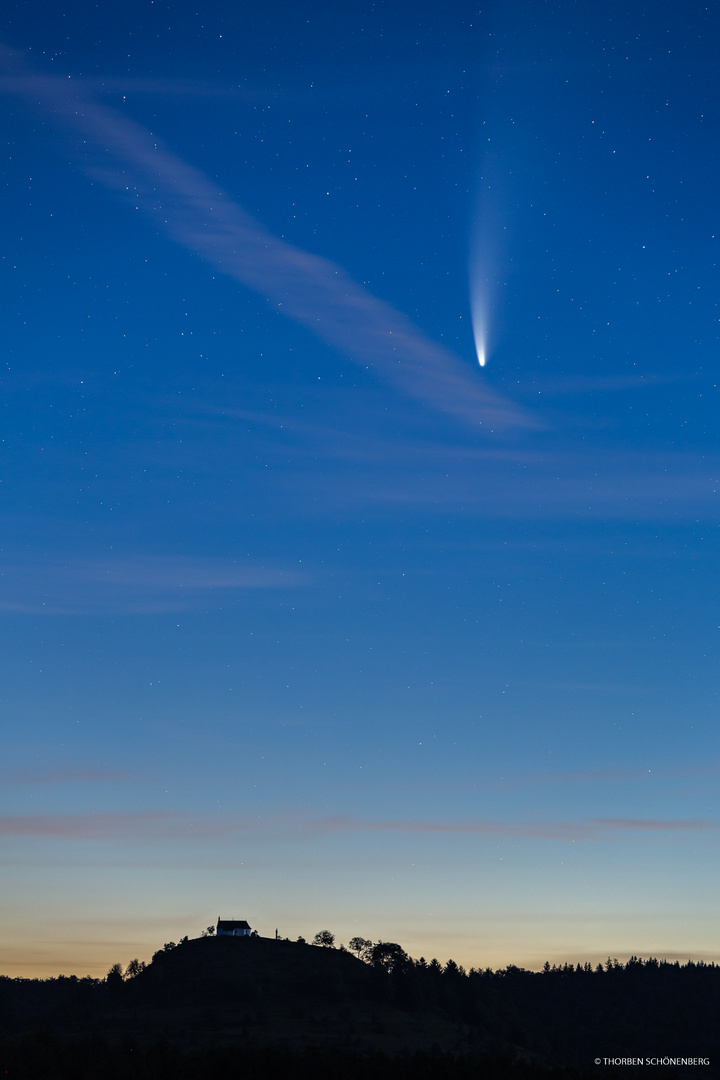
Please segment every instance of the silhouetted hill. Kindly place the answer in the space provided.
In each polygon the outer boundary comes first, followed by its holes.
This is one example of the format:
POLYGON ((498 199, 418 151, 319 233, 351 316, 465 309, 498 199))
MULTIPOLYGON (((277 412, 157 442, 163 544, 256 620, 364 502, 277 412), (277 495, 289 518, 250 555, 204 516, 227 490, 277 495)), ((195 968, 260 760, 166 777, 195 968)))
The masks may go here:
MULTIPOLYGON (((264 938, 204 937, 156 953, 151 964, 132 978, 24 980, 0 979, 0 1076, 5 1066, 8 1077, 111 1078, 124 1061, 119 1076, 191 1078, 271 1076, 276 1066, 287 1077, 353 1076, 394 1077, 578 1077, 597 1072, 595 1058, 701 1058, 712 1064, 660 1066, 663 1077, 716 1075, 720 1054, 720 967, 633 961, 593 969, 567 966, 537 973, 512 967, 499 971, 464 971, 451 962, 444 966, 411 960, 398 945, 377 945, 365 962, 344 951, 264 938)), ((645 1066, 623 1066, 623 1077, 648 1074, 645 1066)))
POLYGON ((230 1002, 255 1008, 268 1005, 275 1009, 283 1005, 296 1008, 300 1005, 335 1003, 342 999, 361 999, 371 992, 373 973, 371 968, 348 952, 321 948, 302 943, 261 938, 262 937, 227 937, 193 939, 169 951, 156 953, 150 966, 122 988, 169 1001, 178 1006, 185 1004, 195 1005, 200 998, 220 1009, 230 1002))

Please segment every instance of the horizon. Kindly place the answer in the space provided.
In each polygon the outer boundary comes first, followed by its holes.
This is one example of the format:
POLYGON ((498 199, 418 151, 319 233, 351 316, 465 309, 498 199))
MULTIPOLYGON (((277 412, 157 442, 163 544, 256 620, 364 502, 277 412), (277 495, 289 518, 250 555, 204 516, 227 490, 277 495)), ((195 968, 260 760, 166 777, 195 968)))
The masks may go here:
POLYGON ((301 6, 130 0, 119 9, 80 0, 70 11, 9 0, 0 16, 5 242, 2 254, 3 421, 0 484, 0 615, 3 637, 0 974, 100 972, 207 924, 207 900, 291 938, 328 926, 337 937, 395 940, 412 955, 490 968, 648 956, 720 961, 718 837, 719 499, 720 226, 716 208, 719 14, 694 1, 579 10, 571 1, 437 5, 361 1, 347 10, 319 0, 301 6))
MULTIPOLYGON (((466 973, 491 970, 496 973, 514 967, 534 973, 541 973, 546 966, 561 968, 567 965, 573 967, 590 965, 594 972, 599 966, 606 970, 610 962, 624 966, 630 961, 637 961, 643 964, 668 964, 682 967, 688 965, 720 966, 720 956, 709 959, 705 956, 637 954, 617 955, 612 954, 559 959, 553 960, 549 958, 540 962, 535 957, 528 965, 514 961, 504 964, 465 963, 456 956, 449 956, 443 959, 430 955, 414 954, 399 942, 391 942, 400 946, 414 963, 424 960, 427 964, 438 962, 443 969, 448 962, 455 962, 466 973)), ((22 974, 2 971, 0 977, 34 979, 49 979, 66 977, 105 979, 110 971, 117 963, 124 970, 133 958, 148 966, 157 954, 165 952, 169 946, 171 950, 188 942, 217 938, 217 933, 210 934, 202 931, 196 935, 178 935, 178 939, 155 944, 146 956, 126 957, 97 972, 64 970, 41 973, 26 971, 22 974)), ((314 934, 290 936, 278 932, 255 935, 258 940, 286 942, 345 952, 357 959, 362 959, 348 946, 353 934, 345 942, 333 933, 334 941, 331 946, 313 940, 314 934)), ((381 937, 376 940, 370 940, 368 944, 389 943, 390 939, 381 937)))
MULTIPOLYGON (((448 961, 454 961, 466 971, 490 969, 497 972, 513 966, 533 972, 541 972, 546 964, 561 967, 566 964, 573 966, 590 964, 594 971, 599 964, 605 968, 609 959, 624 965, 631 959, 673 964, 701 963, 707 965, 720 965, 720 954, 712 956, 705 954, 608 951, 604 954, 599 953, 540 957, 538 953, 528 953, 527 963, 516 958, 506 962, 485 963, 482 957, 475 954, 474 962, 466 957, 467 946, 460 945, 460 953, 437 956, 413 950, 402 941, 382 935, 368 940, 374 943, 391 941, 400 945, 414 962, 423 959, 428 963, 435 959, 444 967, 448 961)), ((121 959, 117 954, 109 965, 101 961, 84 970, 70 969, 71 961, 60 967, 47 966, 46 960, 36 962, 42 970, 33 970, 25 955, 16 970, 1 970, 0 977, 49 979, 64 976, 88 977, 103 979, 114 964, 119 963, 124 969, 133 957, 149 965, 155 953, 162 952, 167 942, 175 947, 187 939, 191 941, 216 936, 207 934, 204 928, 196 934, 186 931, 182 934, 160 936, 152 944, 145 939, 138 944, 134 953, 132 941, 121 942, 124 951, 121 959)), ((313 942, 313 936, 321 931, 293 934, 284 933, 281 928, 276 928, 279 937, 275 938, 275 930, 256 934, 260 939, 270 941, 275 940, 325 947, 313 942)), ((342 936, 331 930, 335 940, 332 948, 338 950, 342 947, 353 956, 348 942, 355 936, 363 936, 356 931, 342 936)), ((104 953, 108 950, 104 941, 100 947, 104 953)), ((251 923, 251 928, 254 932, 257 928, 251 923)))

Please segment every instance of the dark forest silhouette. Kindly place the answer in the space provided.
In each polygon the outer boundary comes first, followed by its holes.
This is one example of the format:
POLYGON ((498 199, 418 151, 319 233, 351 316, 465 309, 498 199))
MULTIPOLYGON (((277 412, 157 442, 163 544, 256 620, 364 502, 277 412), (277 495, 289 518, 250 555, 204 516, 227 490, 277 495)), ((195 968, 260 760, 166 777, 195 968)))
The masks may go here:
POLYGON ((352 939, 351 950, 334 947, 329 932, 320 932, 312 945, 282 939, 214 937, 206 931, 203 937, 166 943, 147 966, 137 960, 113 966, 104 980, 63 976, 44 980, 0 977, 0 1075, 18 1078, 153 1077, 297 1077, 364 1076, 397 1078, 591 1076, 608 1067, 610 1059, 643 1058, 644 1065, 622 1065, 623 1078, 658 1068, 664 1077, 715 1075, 720 1056, 720 967, 699 962, 682 964, 634 957, 625 963, 549 966, 538 973, 517 967, 466 971, 453 961, 413 960, 398 943, 352 939), (676 1059, 693 1059, 697 1064, 675 1064, 676 1059))

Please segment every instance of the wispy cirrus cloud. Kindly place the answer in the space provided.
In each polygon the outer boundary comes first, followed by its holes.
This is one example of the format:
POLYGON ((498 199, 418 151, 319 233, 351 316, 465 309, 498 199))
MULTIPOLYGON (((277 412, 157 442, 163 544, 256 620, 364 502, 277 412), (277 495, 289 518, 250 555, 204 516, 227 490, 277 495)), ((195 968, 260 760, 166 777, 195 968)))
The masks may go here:
POLYGON ((629 833, 653 834, 704 832, 713 833, 720 831, 720 822, 707 819, 588 818, 577 821, 505 821, 481 819, 449 821, 386 819, 365 819, 343 815, 312 818, 294 814, 279 814, 260 817, 212 816, 149 812, 145 813, 10 815, 0 817, 0 837, 55 837, 59 839, 128 839, 149 841, 166 838, 187 840, 220 838, 240 833, 274 833, 310 836, 348 832, 414 833, 420 835, 460 835, 491 838, 507 838, 569 841, 607 841, 629 833))
POLYGON ((178 243, 202 257, 217 270, 257 292, 278 309, 354 360, 430 407, 484 429, 541 427, 537 418, 492 390, 474 367, 428 337, 404 315, 360 286, 338 265, 285 242, 267 230, 200 171, 166 148, 153 133, 111 108, 96 103, 79 80, 53 78, 30 70, 19 55, 2 47, 0 57, 7 73, 0 86, 41 110, 80 140, 86 169, 95 179, 125 196, 134 208, 143 211, 178 243))
MULTIPOLYGON (((198 834, 191 822, 184 816, 171 813, 152 813, 141 813, 14 815, 0 817, 0 836, 13 837, 55 837, 61 839, 91 839, 140 838, 156 839, 171 836, 180 838, 198 834)), ((214 821, 202 835, 218 835, 223 832, 236 830, 222 829, 214 821)))
POLYGON ((306 493, 311 484, 339 506, 360 501, 379 506, 422 507, 424 512, 443 512, 459 507, 480 517, 514 519, 654 520, 692 514, 705 519, 718 517, 720 485, 720 461, 702 454, 583 453, 569 453, 567 448, 537 452, 495 448, 421 444, 365 444, 355 451, 349 439, 339 434, 330 448, 337 461, 385 462, 382 470, 354 472, 351 486, 338 474, 311 476, 306 482, 306 493))
POLYGON ((684 819, 674 820, 648 819, 590 818, 579 821, 520 821, 473 820, 454 822, 411 820, 405 821, 392 819, 375 821, 341 817, 325 819, 314 824, 317 831, 373 831, 430 834, 452 834, 481 836, 499 838, 504 837, 569 840, 610 840, 615 833, 628 831, 657 832, 719 831, 720 823, 703 819, 684 819))
POLYGON ((272 410, 246 399, 242 405, 205 398, 193 403, 192 409, 181 418, 187 440, 217 424, 229 429, 239 421, 252 425, 254 438, 262 442, 264 452, 288 462, 283 472, 283 497, 304 513, 331 502, 339 508, 361 502, 379 507, 392 506, 444 513, 459 507, 480 517, 514 519, 581 519, 650 520, 692 515, 715 518, 720 504, 720 458, 717 454, 676 450, 643 450, 633 446, 587 447, 559 437, 543 438, 542 445, 482 443, 456 438, 439 441, 419 426, 404 422, 401 437, 372 424, 378 411, 375 396, 359 391, 353 394, 353 409, 349 408, 345 390, 322 397, 323 415, 306 408, 301 412, 275 392, 272 410), (335 467, 321 470, 306 467, 320 455, 335 467))
POLYGON ((654 819, 619 818, 596 818, 591 820, 600 827, 614 830, 629 831, 649 831, 654 832, 669 831, 673 832, 702 831, 715 831, 720 829, 720 823, 703 819, 672 820, 654 819))
POLYGON ((65 784, 121 782, 129 779, 132 774, 120 770, 73 767, 60 767, 47 769, 6 769, 0 770, 0 783, 5 786, 18 785, 36 785, 40 786, 65 784))
POLYGON ((512 774, 490 782, 478 782, 477 786, 484 788, 504 788, 513 787, 524 788, 530 785, 553 785, 580 783, 631 783, 682 780, 689 778, 698 779, 705 777, 714 778, 720 774, 720 763, 714 763, 703 766, 660 766, 644 768, 615 768, 536 772, 512 774))
POLYGON ((130 556, 123 558, 99 559, 19 558, 0 561, 0 611, 23 613, 71 614, 146 613, 181 611, 214 602, 213 598, 235 594, 244 590, 270 589, 302 585, 307 578, 296 571, 232 560, 186 558, 175 556, 130 556))

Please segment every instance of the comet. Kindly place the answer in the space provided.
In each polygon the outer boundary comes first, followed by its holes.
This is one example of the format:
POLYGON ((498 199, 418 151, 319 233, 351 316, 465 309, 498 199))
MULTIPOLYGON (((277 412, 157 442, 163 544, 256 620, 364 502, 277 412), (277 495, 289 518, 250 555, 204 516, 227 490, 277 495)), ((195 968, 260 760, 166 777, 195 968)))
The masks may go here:
POLYGON ((483 175, 478 178, 478 187, 473 218, 470 224, 468 267, 469 303, 476 356, 480 368, 485 368, 490 352, 490 342, 493 337, 490 331, 496 304, 498 288, 498 267, 503 264, 502 251, 507 237, 502 195, 504 178, 497 162, 491 157, 485 158, 482 169, 483 175))
POLYGON ((481 368, 485 366, 486 362, 486 346, 483 331, 474 329, 474 334, 475 346, 478 362, 481 368))
POLYGON ((477 275, 471 273, 471 314, 474 342, 478 363, 481 368, 485 366, 487 358, 487 314, 486 290, 477 279, 477 275))

